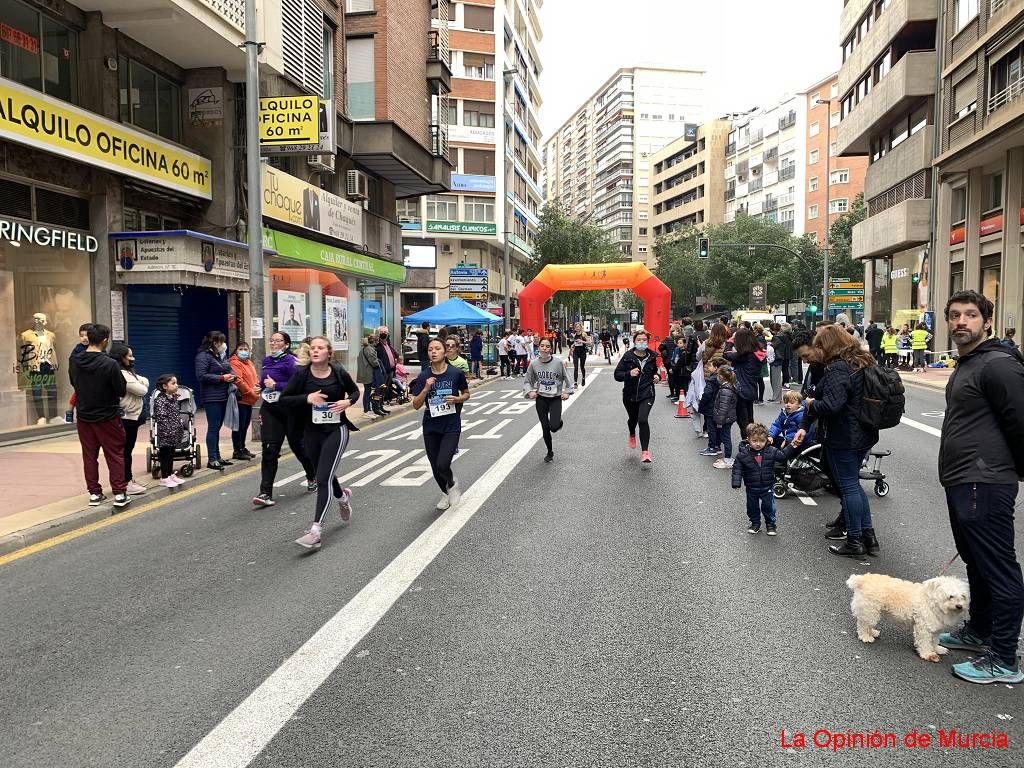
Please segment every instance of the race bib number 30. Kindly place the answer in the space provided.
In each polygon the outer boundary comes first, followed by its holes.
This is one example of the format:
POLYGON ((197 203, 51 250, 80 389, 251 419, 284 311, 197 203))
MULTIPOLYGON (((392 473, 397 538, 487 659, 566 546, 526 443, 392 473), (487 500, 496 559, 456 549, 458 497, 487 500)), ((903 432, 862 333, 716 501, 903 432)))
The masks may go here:
POLYGON ((324 404, 312 406, 312 420, 314 424, 323 425, 340 424, 340 414, 334 412, 329 409, 334 403, 324 403, 324 404))

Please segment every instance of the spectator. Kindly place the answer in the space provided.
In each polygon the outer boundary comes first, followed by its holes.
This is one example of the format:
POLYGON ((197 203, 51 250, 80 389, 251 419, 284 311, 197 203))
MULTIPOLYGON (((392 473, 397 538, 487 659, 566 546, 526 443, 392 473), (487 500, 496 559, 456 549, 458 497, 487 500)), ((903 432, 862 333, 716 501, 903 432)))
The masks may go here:
POLYGON ((373 397, 373 391, 381 386, 383 382, 383 375, 380 368, 377 349, 380 339, 375 335, 365 336, 357 363, 357 373, 356 382, 363 385, 362 405, 364 414, 372 413, 377 416, 387 415, 380 400, 373 397))
POLYGON ((146 492, 146 486, 134 481, 132 467, 132 456, 137 440, 138 431, 143 421, 142 417, 145 399, 149 389, 148 379, 138 374, 134 368, 135 360, 132 349, 123 343, 117 342, 112 345, 109 354, 118 364, 126 383, 126 392, 119 403, 122 413, 121 419, 125 434, 124 459, 126 487, 128 495, 138 495, 146 492))
POLYGON ((882 341, 884 333, 881 327, 873 323, 868 326, 865 332, 865 337, 868 344, 869 350, 876 359, 877 364, 882 365, 884 361, 882 347, 882 341))
POLYGON ((384 395, 384 401, 391 400, 391 382, 395 375, 397 364, 401 361, 401 357, 391 342, 388 327, 381 325, 377 331, 378 341, 377 350, 379 363, 383 377, 384 395))
POLYGON ((1009 349, 1015 350, 1019 347, 1015 341, 1015 328, 1007 328, 1005 332, 1004 337, 1001 341, 1002 344, 1009 349))
POLYGON ((481 372, 483 361, 483 340, 482 331, 477 330, 473 336, 469 344, 471 374, 478 379, 484 379, 481 372))
POLYGON ((204 406, 207 420, 206 444, 207 452, 207 468, 221 471, 233 462, 220 458, 219 435, 225 418, 229 389, 235 380, 235 376, 226 357, 226 337, 222 332, 214 330, 207 333, 199 346, 195 359, 195 375, 200 387, 200 395, 199 402, 204 406))
POLYGON ((457 336, 449 335, 445 341, 445 345, 446 359, 448 363, 462 371, 468 378, 470 367, 468 362, 461 354, 460 344, 457 336))
POLYGON ((238 427, 232 431, 233 459, 248 461, 256 457, 246 446, 247 437, 252 418, 253 407, 259 398, 261 390, 257 372, 250 358, 250 349, 246 343, 239 343, 229 361, 238 389, 238 427))
POLYGON ((425 321, 421 324, 421 328, 415 331, 417 338, 417 360, 421 368, 425 367, 428 363, 426 350, 430 340, 429 326, 429 322, 425 321))
POLYGON ((119 413, 121 398, 127 393, 127 385, 118 363, 105 353, 109 340, 110 329, 102 324, 94 324, 87 330, 88 348, 70 361, 70 376, 76 395, 78 416, 77 429, 82 448, 84 473, 89 495, 89 506, 99 506, 105 499, 99 479, 98 456, 102 447, 109 474, 109 480, 114 497, 113 506, 118 509, 125 507, 132 501, 127 492, 124 461, 125 433, 119 413))
POLYGON ((753 407, 758 394, 758 381, 764 382, 761 376, 762 364, 766 354, 759 347, 752 330, 742 326, 736 332, 734 338, 734 349, 724 354, 734 369, 737 382, 736 422, 740 429, 740 434, 745 439, 747 426, 753 422, 753 407))

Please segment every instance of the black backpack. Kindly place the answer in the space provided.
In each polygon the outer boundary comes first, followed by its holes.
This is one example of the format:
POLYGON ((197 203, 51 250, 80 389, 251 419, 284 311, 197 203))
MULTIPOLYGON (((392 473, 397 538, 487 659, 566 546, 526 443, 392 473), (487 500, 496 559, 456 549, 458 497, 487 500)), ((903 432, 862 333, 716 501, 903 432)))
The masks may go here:
POLYGON ((863 385, 863 395, 857 416, 859 421, 866 426, 879 430, 891 428, 898 425, 905 410, 905 392, 904 385, 898 371, 884 366, 872 365, 861 370, 863 385))

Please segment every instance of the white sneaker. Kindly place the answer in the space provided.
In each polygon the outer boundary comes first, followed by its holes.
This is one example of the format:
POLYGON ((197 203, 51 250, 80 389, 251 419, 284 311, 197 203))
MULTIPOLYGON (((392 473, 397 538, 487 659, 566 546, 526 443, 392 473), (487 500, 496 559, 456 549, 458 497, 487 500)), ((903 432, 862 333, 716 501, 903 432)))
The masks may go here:
POLYGON ((172 473, 172 474, 168 479, 172 480, 176 486, 183 485, 186 481, 182 478, 176 475, 176 473, 172 473))
POLYGON ((147 490, 146 486, 141 485, 133 480, 129 482, 127 486, 126 491, 129 495, 138 495, 143 494, 147 490))
POLYGON ((724 469, 728 467, 727 461, 724 458, 716 460, 713 464, 713 467, 717 469, 724 469))
POLYGON ((446 510, 451 507, 451 503, 449 497, 450 496, 446 493, 442 494, 441 498, 436 505, 436 509, 441 510, 446 510))
POLYGON ((162 487, 171 488, 176 488, 177 484, 170 477, 160 479, 159 483, 162 487))
POLYGON ((449 489, 447 495, 451 506, 457 506, 461 500, 462 492, 457 480, 455 480, 449 489))
POLYGON ((305 549, 319 549, 321 545, 321 527, 315 523, 304 533, 305 534, 294 542, 305 549))

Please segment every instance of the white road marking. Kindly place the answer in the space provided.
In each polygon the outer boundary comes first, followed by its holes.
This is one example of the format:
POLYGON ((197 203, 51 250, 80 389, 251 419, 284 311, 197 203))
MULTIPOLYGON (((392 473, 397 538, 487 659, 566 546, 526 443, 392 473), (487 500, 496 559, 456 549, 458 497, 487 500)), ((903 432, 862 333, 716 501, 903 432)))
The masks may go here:
POLYGON ((514 419, 503 419, 486 432, 482 434, 470 435, 468 439, 474 439, 481 440, 485 439, 492 440, 501 439, 502 435, 500 431, 508 425, 513 423, 514 419))
POLYGON ((941 437, 942 433, 941 430, 931 426, 908 418, 905 416, 901 418, 901 423, 936 437, 941 437))
POLYGON ((274 483, 274 487, 282 487, 292 482, 300 479, 305 480, 305 474, 304 470, 279 480, 274 483))
POLYGON ((793 490, 792 493, 799 499, 802 504, 809 506, 817 506, 817 502, 811 497, 807 495, 803 492, 798 490, 793 490))
MULTIPOLYGON (((376 625, 426 568, 469 521, 541 438, 541 428, 537 423, 507 451, 499 456, 488 470, 464 492, 461 503, 443 514, 372 580, 178 762, 175 768, 246 768, 354 648, 376 625)), ((572 398, 564 404, 563 412, 572 407, 579 398, 572 398)))

